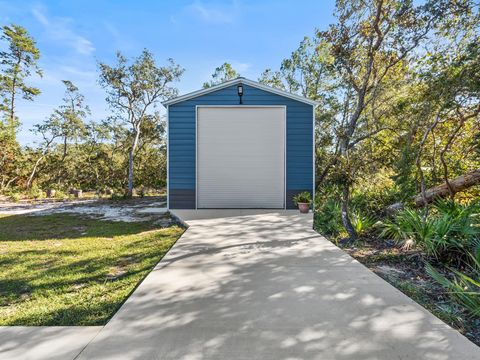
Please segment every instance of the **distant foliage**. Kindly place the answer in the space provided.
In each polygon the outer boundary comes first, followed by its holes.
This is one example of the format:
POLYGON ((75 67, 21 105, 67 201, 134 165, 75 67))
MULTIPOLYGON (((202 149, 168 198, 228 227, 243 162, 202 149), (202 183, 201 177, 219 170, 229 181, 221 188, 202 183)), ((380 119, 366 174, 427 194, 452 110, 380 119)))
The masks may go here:
POLYGON ((118 193, 133 192, 133 186, 159 189, 166 186, 166 158, 165 119, 154 109, 159 100, 175 96, 178 90, 171 84, 179 79, 184 70, 170 59, 165 67, 157 67, 152 54, 145 50, 131 65, 122 55, 118 55, 119 63, 117 69, 101 63, 103 85, 107 90, 112 109, 112 116, 102 120, 92 120, 90 110, 80 89, 72 81, 64 80, 65 94, 60 105, 53 110, 51 115, 31 128, 40 141, 22 148, 15 139, 19 123, 16 113, 18 98, 32 101, 39 90, 26 84, 29 75, 34 72, 42 75, 36 64, 40 54, 33 40, 23 27, 14 25, 3 27, 3 38, 8 44, 7 50, 1 52, 0 75, 0 193, 16 201, 23 196, 36 199, 44 197, 46 189, 55 189, 58 198, 66 197, 70 189, 101 190, 106 188, 115 189, 118 193), (125 96, 124 90, 131 88, 132 97, 125 96), (121 111, 130 105, 130 111, 121 111))
POLYGON ((223 82, 234 79, 240 76, 240 74, 234 69, 230 63, 226 62, 225 63, 215 69, 214 73, 212 74, 212 78, 210 81, 206 82, 203 84, 203 88, 208 88, 222 83, 223 82))

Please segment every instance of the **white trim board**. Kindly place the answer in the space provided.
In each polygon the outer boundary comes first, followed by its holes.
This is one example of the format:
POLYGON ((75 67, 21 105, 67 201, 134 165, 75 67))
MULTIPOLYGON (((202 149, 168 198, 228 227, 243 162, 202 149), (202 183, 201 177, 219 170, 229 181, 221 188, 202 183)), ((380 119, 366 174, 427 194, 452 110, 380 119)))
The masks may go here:
POLYGON ((312 195, 312 211, 315 212, 315 204, 316 182, 316 125, 316 120, 315 113, 316 107, 312 107, 312 142, 313 140, 312 149, 312 172, 313 176, 312 195))
POLYGON ((167 194, 167 210, 171 209, 170 208, 170 183, 169 174, 170 160, 169 155, 170 157, 169 144, 169 133, 170 129, 169 118, 169 108, 167 104, 166 109, 166 135, 167 155, 167 160, 166 164, 167 170, 166 168, 167 174, 166 173, 167 182, 166 186, 167 194))
POLYGON ((194 98, 219 90, 228 87, 238 84, 243 84, 259 89, 272 93, 304 103, 314 106, 320 105, 317 101, 311 100, 301 96, 268 86, 259 83, 251 80, 240 77, 224 82, 218 85, 213 86, 209 88, 199 90, 162 102, 165 107, 174 104, 194 98))

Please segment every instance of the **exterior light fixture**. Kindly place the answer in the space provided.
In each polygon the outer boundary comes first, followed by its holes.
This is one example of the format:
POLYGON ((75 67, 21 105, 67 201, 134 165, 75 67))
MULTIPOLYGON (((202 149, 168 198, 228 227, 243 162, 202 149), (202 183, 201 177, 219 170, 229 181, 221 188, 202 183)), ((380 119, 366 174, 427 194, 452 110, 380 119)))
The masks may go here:
POLYGON ((239 104, 243 104, 242 100, 243 92, 243 85, 238 85, 237 87, 237 91, 239 98, 239 104))

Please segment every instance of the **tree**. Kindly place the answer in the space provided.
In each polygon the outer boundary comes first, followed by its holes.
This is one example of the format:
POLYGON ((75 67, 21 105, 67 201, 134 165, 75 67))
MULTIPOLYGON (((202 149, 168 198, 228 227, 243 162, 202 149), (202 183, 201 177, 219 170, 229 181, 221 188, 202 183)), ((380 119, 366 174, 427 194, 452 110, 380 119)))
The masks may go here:
POLYGON ((39 150, 36 161, 34 163, 26 184, 27 189, 31 187, 39 166, 42 160, 46 157, 55 141, 57 139, 62 137, 62 120, 58 115, 55 111, 51 116, 42 123, 34 125, 33 132, 37 135, 41 135, 43 141, 40 143, 39 150))
POLYGON ((78 88, 69 80, 62 80, 62 81, 66 88, 65 95, 63 99, 64 104, 62 105, 55 111, 61 120, 61 127, 63 147, 63 152, 62 161, 64 161, 67 154, 68 145, 70 141, 74 141, 86 133, 86 127, 84 121, 86 117, 91 112, 87 104, 86 106, 84 96, 80 93, 78 88))
MULTIPOLYGON (((450 180, 448 183, 441 184, 425 190, 421 193, 409 199, 415 207, 422 207, 439 199, 440 198, 445 198, 453 193, 455 194, 476 185, 480 184, 480 169, 476 169, 474 170, 450 180)), ((391 205, 387 208, 388 213, 392 213, 403 208, 404 204, 402 202, 398 202, 391 205)))
POLYGON ((203 88, 208 88, 226 81, 234 79, 240 76, 240 74, 235 70, 233 68, 231 64, 227 62, 225 62, 225 63, 215 69, 214 73, 212 75, 212 80, 203 84, 203 88))
POLYGON ((459 188, 458 180, 470 176, 461 176, 456 179, 457 185, 450 184, 450 177, 456 173, 465 174, 478 167, 478 163, 465 161, 466 156, 474 152, 472 145, 465 142, 465 138, 469 139, 471 132, 480 130, 480 36, 479 29, 480 13, 478 9, 479 5, 472 1, 465 1, 458 4, 446 4, 442 19, 435 27, 437 37, 430 42, 429 51, 419 64, 418 76, 424 84, 425 90, 423 96, 428 106, 426 113, 425 128, 416 159, 417 172, 420 180, 420 195, 423 199, 424 206, 430 202, 424 171, 424 162, 430 162, 433 167, 434 180, 435 186, 437 177, 441 177, 444 182, 439 188, 445 187, 448 191, 449 196, 453 199, 459 188), (441 175, 437 176, 435 160, 438 160, 441 175), (434 153, 429 151, 433 147, 434 153))
POLYGON ((352 160, 365 161, 354 153, 357 145, 385 130, 381 117, 376 117, 374 122, 369 122, 370 117, 364 114, 368 106, 375 107, 379 98, 384 95, 382 90, 397 69, 401 68, 411 54, 425 38, 430 30, 436 16, 427 10, 427 5, 415 7, 410 1, 381 0, 355 1, 337 0, 336 7, 338 22, 323 32, 318 32, 318 36, 330 44, 336 72, 341 80, 343 92, 348 94, 345 109, 345 116, 336 130, 337 140, 334 162, 341 181, 341 206, 342 222, 351 240, 356 239, 357 234, 350 220, 349 209, 350 188, 352 184, 354 172, 360 165, 352 160))
POLYGON ((152 116, 148 116, 145 120, 142 126, 142 133, 144 135, 138 148, 139 160, 136 164, 136 172, 139 176, 139 180, 144 187, 160 188, 166 185, 166 143, 165 139, 166 127, 166 123, 165 118, 161 117, 159 113, 156 113, 152 116))
POLYGON ((169 58, 167 66, 157 67, 153 56, 147 49, 129 65, 127 60, 121 53, 117 53, 117 64, 113 67, 104 63, 100 63, 100 83, 107 93, 106 100, 117 116, 131 126, 132 142, 129 151, 127 196, 131 197, 133 193, 134 171, 134 164, 135 152, 139 143, 143 122, 150 115, 149 111, 156 106, 159 100, 163 100, 176 96, 178 90, 170 84, 179 79, 185 70, 169 58))
POLYGON ((14 24, 9 26, 3 26, 2 31, 1 39, 7 43, 6 50, 0 52, 0 160, 0 171, 1 177, 0 190, 3 191, 9 187, 11 183, 17 180, 19 176, 19 170, 22 166, 18 163, 20 156, 20 147, 16 140, 16 134, 19 124, 16 112, 17 95, 21 95, 24 99, 31 101, 40 93, 39 89, 26 85, 25 80, 33 71, 41 76, 41 71, 37 65, 40 55, 40 53, 36 46, 35 42, 23 27, 14 24))
POLYGON ((29 35, 26 29, 18 25, 12 24, 12 26, 3 26, 1 39, 7 42, 8 46, 8 50, 0 52, 2 73, 0 79, 0 87, 5 97, 0 108, 5 114, 7 123, 7 127, 13 138, 18 125, 18 121, 16 117, 16 97, 18 93, 26 100, 32 101, 34 97, 40 94, 40 89, 29 86, 24 81, 26 77, 30 76, 32 71, 41 76, 42 73, 37 64, 40 57, 40 53, 33 38, 29 35))
POLYGON ((258 79, 258 83, 259 82, 265 85, 285 91, 286 91, 283 74, 279 71, 273 71, 272 69, 268 68, 262 72, 262 73, 258 79))
POLYGON ((279 72, 268 69, 263 72, 259 80, 262 83, 294 93, 298 93, 305 97, 317 100, 324 99, 333 88, 332 68, 333 62, 333 58, 330 52, 329 44, 319 37, 314 38, 304 37, 295 51, 293 51, 290 57, 282 61, 279 72))
POLYGON ((55 165, 51 172, 51 180, 60 183, 70 175, 66 168, 67 165, 74 166, 79 159, 72 159, 72 164, 67 164, 66 161, 69 148, 76 145, 80 139, 87 135, 87 130, 85 122, 86 117, 90 114, 90 109, 85 103, 85 99, 76 86, 70 80, 61 80, 66 87, 62 105, 53 111, 58 119, 60 128, 60 138, 58 139, 61 144, 62 151, 60 156, 52 157, 51 162, 55 165))
MULTIPOLYGON (((49 118, 42 123, 34 125, 33 133, 42 136, 42 141, 39 147, 39 154, 28 179, 26 185, 28 189, 31 185, 33 180, 38 171, 40 163, 48 156, 58 139, 62 144, 62 155, 57 162, 53 157, 51 161, 54 165, 50 173, 57 173, 57 181, 61 176, 65 176, 67 172, 64 166, 65 160, 67 156, 67 149, 70 142, 86 135, 87 129, 84 120, 86 116, 90 113, 89 107, 84 102, 84 96, 80 93, 78 88, 69 80, 62 81, 66 88, 62 105, 55 109, 49 118)), ((49 178, 55 178, 53 175, 49 178)))
POLYGON ((316 154, 317 164, 316 190, 340 200, 342 223, 352 241, 357 236, 349 216, 352 192, 356 196, 364 190, 360 188, 381 173, 396 187, 388 190, 404 201, 418 192, 418 181, 425 169, 428 184, 436 185, 441 177, 448 183, 448 176, 459 176, 479 167, 472 154, 478 147, 472 135, 478 128, 478 50, 478 6, 471 0, 452 2, 447 0, 427 1, 420 5, 414 5, 412 1, 380 0, 337 0, 335 13, 337 21, 325 31, 317 31, 314 38, 305 38, 291 56, 283 61, 278 71, 266 70, 259 80, 269 85, 306 96, 321 102, 316 114, 316 154), (461 158, 461 154, 468 154, 468 162, 461 158), (439 123, 428 132, 436 118, 439 123))
MULTIPOLYGON (((318 36, 311 38, 305 37, 300 43, 297 49, 293 51, 290 57, 281 62, 280 70, 274 71, 267 69, 262 73, 259 82, 285 91, 299 94, 319 102, 315 113, 316 131, 316 159, 318 164, 327 164, 331 163, 329 148, 334 147, 333 143, 336 123, 341 111, 342 107, 337 95, 339 85, 334 71, 330 45, 318 36)), ((319 175, 320 179, 326 176, 326 169, 319 175)))

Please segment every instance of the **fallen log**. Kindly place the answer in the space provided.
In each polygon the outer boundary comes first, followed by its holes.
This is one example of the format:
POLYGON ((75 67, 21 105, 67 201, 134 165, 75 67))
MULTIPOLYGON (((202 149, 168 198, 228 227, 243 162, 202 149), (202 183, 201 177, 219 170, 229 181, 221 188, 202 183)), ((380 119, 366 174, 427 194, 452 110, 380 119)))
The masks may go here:
MULTIPOLYGON (((454 194, 460 192, 480 183, 480 169, 476 169, 453 179, 449 180, 450 189, 448 185, 444 183, 428 189, 425 192, 425 200, 421 193, 416 195, 411 199, 415 207, 422 207, 434 201, 439 198, 444 198, 450 196, 450 191, 454 194)), ((387 211, 388 213, 395 212, 403 208, 403 204, 399 202, 388 206, 387 211)))

